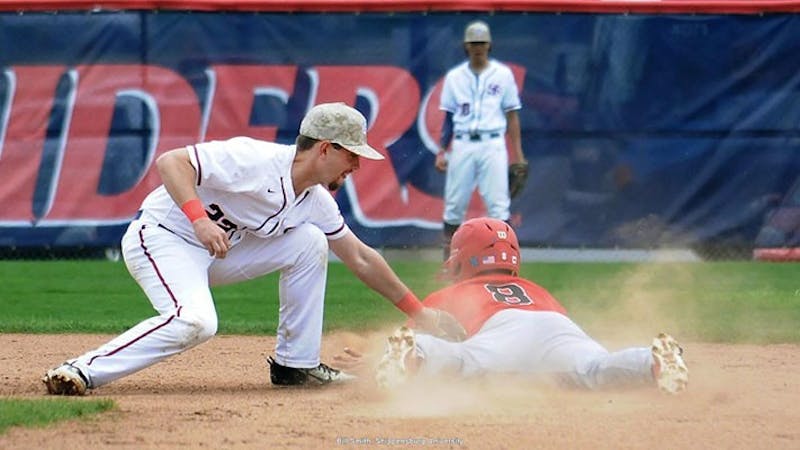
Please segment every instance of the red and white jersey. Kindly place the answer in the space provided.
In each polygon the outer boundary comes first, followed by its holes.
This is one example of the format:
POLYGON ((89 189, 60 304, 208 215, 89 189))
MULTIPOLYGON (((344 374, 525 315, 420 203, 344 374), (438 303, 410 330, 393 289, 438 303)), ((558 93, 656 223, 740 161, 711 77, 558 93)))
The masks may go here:
POLYGON ((506 112, 521 109, 521 103, 516 83, 512 71, 508 66, 490 58, 488 67, 478 75, 472 72, 467 61, 451 69, 446 75, 440 99, 440 109, 453 114, 453 128, 455 133, 494 132, 505 133, 506 127, 506 112))
POLYGON ((534 311, 552 311, 567 315, 566 310, 546 289, 528 280, 510 275, 502 275, 492 274, 471 278, 437 291, 431 294, 423 300, 425 306, 449 312, 464 326, 469 337, 478 332, 485 322, 497 312, 507 309, 518 309, 534 311))
MULTIPOLYGON (((321 185, 314 185, 295 196, 291 176, 291 169, 296 150, 294 145, 284 145, 242 137, 237 137, 224 141, 214 141, 185 147, 197 172, 196 185, 197 191, 209 217, 227 233, 232 245, 240 241, 245 232, 264 238, 278 236, 303 223, 311 223, 324 232, 329 239, 337 239, 344 236, 348 230, 337 203, 329 191, 321 185)), ((190 222, 162 185, 149 194, 143 201, 141 220, 160 225, 180 236, 188 242, 201 246, 190 222)))

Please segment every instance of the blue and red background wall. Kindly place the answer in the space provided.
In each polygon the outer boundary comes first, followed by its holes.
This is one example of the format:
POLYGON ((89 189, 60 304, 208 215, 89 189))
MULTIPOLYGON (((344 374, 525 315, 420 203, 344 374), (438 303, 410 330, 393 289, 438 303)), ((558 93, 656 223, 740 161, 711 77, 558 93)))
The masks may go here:
MULTIPOLYGON (((16 2, 3 2, 0 24, 0 246, 114 246, 145 195, 160 183, 152 163, 161 152, 200 141, 243 135, 292 143, 303 114, 313 103, 344 101, 359 108, 370 121, 369 141, 389 158, 383 162, 365 161, 337 196, 350 226, 369 244, 379 246, 425 246, 439 243, 444 177, 432 167, 442 118, 437 98, 445 71, 465 58, 460 43, 464 24, 480 17, 493 27, 493 56, 513 66, 522 97, 523 150, 531 164, 530 184, 511 206, 523 245, 646 248, 716 242, 752 245, 777 209, 784 208, 800 172, 800 20, 797 2, 434 2, 432 12, 416 2, 16 2)), ((789 224, 772 246, 797 245, 797 224, 789 224)), ((470 214, 479 215, 483 207, 476 195, 470 214)))

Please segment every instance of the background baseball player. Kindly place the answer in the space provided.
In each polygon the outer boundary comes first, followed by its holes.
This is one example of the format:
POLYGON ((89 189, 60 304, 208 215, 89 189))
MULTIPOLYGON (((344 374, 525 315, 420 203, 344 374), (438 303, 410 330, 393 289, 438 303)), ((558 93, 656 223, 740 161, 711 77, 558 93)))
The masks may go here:
POLYGON ((520 191, 527 175, 527 162, 522 152, 518 111, 521 105, 516 83, 509 67, 489 57, 491 46, 490 29, 485 22, 477 21, 469 24, 465 29, 463 43, 468 60, 449 70, 445 78, 440 100, 440 108, 445 111, 445 118, 435 165, 439 171, 446 171, 444 199, 445 205, 443 216, 444 254, 447 260, 451 236, 464 220, 469 202, 476 185, 486 206, 488 217, 507 221, 510 215, 509 174, 510 167, 505 138, 507 133, 516 162, 511 170, 513 182, 511 186, 514 196, 520 191))
MULTIPOLYGON (((688 370, 682 359, 682 349, 672 337, 662 333, 655 338, 651 347, 639 347, 610 352, 590 337, 566 315, 564 307, 544 288, 519 276, 520 254, 515 232, 509 225, 496 219, 480 218, 466 221, 454 235, 446 272, 453 277, 454 284, 429 295, 423 303, 452 313, 466 328, 469 337, 461 342, 450 342, 403 326, 388 338, 387 350, 378 366, 376 380, 381 387, 392 387, 401 384, 412 374, 420 376, 443 374, 465 377, 496 373, 554 376, 567 386, 593 389, 642 385, 656 383, 662 390, 672 393, 684 390, 688 381, 688 370)), ((347 355, 338 355, 337 360, 347 363, 347 355)), ((358 360, 357 354, 351 351, 352 363, 358 360)))
POLYGON ((284 385, 324 384, 353 378, 320 362, 323 311, 329 247, 362 281, 436 333, 446 329, 457 336, 464 331, 451 316, 423 307, 377 252, 363 243, 349 230, 330 191, 340 187, 347 175, 359 168, 359 158, 384 159, 366 143, 366 121, 358 111, 340 102, 314 106, 302 121, 296 145, 283 145, 242 137, 187 146, 164 153, 156 162, 163 184, 145 197, 140 214, 130 225, 121 242, 126 266, 159 314, 144 321, 109 342, 47 372, 43 380, 50 394, 79 395, 142 369, 212 338, 217 330, 217 315, 209 286, 238 282, 280 270, 279 293, 280 305, 275 356, 269 359, 272 384, 284 385))

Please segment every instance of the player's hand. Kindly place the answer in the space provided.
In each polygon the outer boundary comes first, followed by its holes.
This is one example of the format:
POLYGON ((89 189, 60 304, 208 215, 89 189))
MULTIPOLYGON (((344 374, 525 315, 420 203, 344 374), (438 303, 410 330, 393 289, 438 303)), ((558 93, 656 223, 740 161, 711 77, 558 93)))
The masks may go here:
POLYGON ((444 150, 440 150, 436 155, 435 166, 436 169, 442 172, 444 172, 447 168, 448 163, 446 153, 444 150))
POLYGON ((225 257, 231 245, 227 234, 220 228, 209 218, 202 218, 195 221, 193 224, 194 231, 198 239, 209 252, 209 255, 220 259, 225 257))
POLYGON ((459 321, 454 316, 447 312, 441 310, 425 307, 413 318, 417 328, 424 332, 440 338, 452 341, 463 341, 467 335, 466 331, 459 321))

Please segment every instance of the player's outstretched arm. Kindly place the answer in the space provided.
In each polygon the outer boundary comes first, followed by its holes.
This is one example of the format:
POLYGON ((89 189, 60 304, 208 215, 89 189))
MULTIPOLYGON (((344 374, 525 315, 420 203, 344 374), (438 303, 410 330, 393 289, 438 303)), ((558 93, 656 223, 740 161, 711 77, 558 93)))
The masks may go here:
POLYGON ((352 233, 348 232, 344 237, 334 240, 329 243, 331 250, 357 277, 369 287, 396 304, 409 290, 394 272, 382 256, 375 250, 365 244, 352 233))
POLYGON ((399 278, 380 254, 375 250, 360 241, 351 231, 343 237, 330 242, 330 247, 334 254, 365 284, 392 302, 396 307, 404 312, 417 323, 419 327, 435 335, 446 336, 455 340, 461 340, 467 334, 456 320, 446 312, 425 307, 403 282, 399 278))

